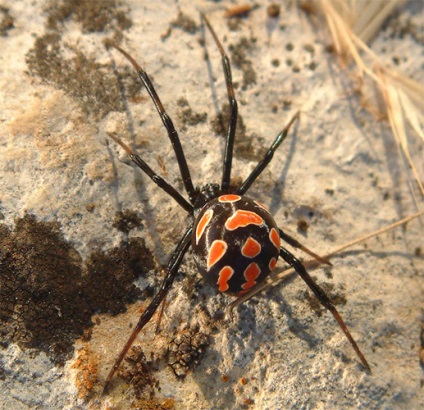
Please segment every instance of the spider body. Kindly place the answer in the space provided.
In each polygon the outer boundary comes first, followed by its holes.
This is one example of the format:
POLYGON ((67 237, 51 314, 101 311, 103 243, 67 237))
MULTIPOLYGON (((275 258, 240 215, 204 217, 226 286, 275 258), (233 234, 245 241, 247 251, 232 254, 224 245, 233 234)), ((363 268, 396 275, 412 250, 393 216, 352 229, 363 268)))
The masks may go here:
POLYGON ((272 216, 261 204, 247 197, 233 194, 223 194, 208 202, 197 215, 194 225, 191 244, 195 261, 200 272, 205 280, 221 292, 232 295, 242 295, 258 283, 262 282, 275 267, 279 255, 280 239, 277 226, 272 216))
POLYGON ((230 185, 234 142, 238 115, 238 108, 235 96, 229 60, 215 32, 206 17, 201 13, 202 20, 209 30, 220 52, 226 84, 230 110, 224 153, 222 179, 220 184, 207 184, 201 189, 194 187, 189 169, 178 134, 157 93, 149 77, 132 56, 115 44, 109 44, 119 51, 133 65, 152 100, 161 118, 175 153, 184 186, 188 199, 153 170, 149 165, 118 137, 110 135, 128 154, 134 163, 160 188, 177 202, 188 214, 193 216, 195 220, 189 225, 170 257, 167 265, 165 277, 159 290, 142 314, 109 373, 103 391, 107 391, 114 375, 140 331, 151 319, 170 290, 183 259, 191 245, 200 272, 210 284, 222 292, 234 295, 242 295, 267 277, 276 265, 279 256, 299 274, 325 308, 331 312, 349 341, 365 368, 370 369, 368 363, 350 333, 339 313, 323 289, 316 284, 303 265, 293 254, 280 244, 280 239, 293 247, 309 254, 321 263, 330 263, 278 228, 271 214, 256 201, 244 195, 271 161, 275 152, 287 136, 291 126, 299 118, 299 111, 295 114, 286 126, 277 136, 264 156, 240 186, 234 187, 230 185))

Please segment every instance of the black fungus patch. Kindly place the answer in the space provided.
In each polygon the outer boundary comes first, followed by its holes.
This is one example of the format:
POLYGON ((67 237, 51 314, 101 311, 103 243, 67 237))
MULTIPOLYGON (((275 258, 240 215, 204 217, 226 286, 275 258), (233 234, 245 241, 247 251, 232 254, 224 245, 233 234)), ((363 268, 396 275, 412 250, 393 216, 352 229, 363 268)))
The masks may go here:
POLYGON ((147 359, 140 346, 133 346, 129 351, 122 364, 118 373, 121 378, 133 389, 133 393, 131 397, 131 404, 128 408, 141 409, 150 409, 171 410, 175 409, 175 398, 165 398, 160 395, 160 386, 158 380, 155 380, 154 373, 157 369, 155 362, 147 359))
POLYGON ((133 346, 129 351, 127 356, 125 357, 122 368, 119 371, 119 376, 132 386, 134 390, 135 397, 139 399, 143 397, 152 399, 155 395, 155 390, 159 386, 153 375, 154 365, 153 361, 148 361, 140 346, 133 346))
POLYGON ((201 332, 197 329, 193 329, 187 328, 177 334, 168 346, 168 363, 177 378, 185 378, 189 371, 199 364, 205 352, 206 347, 209 345, 209 338, 207 334, 201 332))
POLYGON ((31 214, 15 220, 15 227, 13 231, 8 230, 4 225, 0 225, 0 338, 4 344, 14 342, 23 347, 33 348, 44 352, 57 364, 62 364, 72 356, 74 340, 84 335, 86 330, 93 325, 91 318, 94 313, 111 313, 115 315, 126 310, 126 306, 141 297, 143 293, 132 284, 136 278, 145 274, 154 267, 153 257, 142 239, 135 238, 105 253, 101 252, 92 253, 84 266, 78 253, 64 238, 57 223, 37 221, 31 214))

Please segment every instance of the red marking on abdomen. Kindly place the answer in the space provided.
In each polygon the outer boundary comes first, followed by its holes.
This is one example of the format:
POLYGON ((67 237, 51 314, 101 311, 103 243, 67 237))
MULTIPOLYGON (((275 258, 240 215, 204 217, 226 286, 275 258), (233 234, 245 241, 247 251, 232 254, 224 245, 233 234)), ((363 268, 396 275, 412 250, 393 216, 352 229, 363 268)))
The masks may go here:
POLYGON ((269 263, 269 267, 271 271, 275 268, 277 261, 277 259, 275 258, 271 258, 270 262, 269 263))
POLYGON ((237 210, 232 216, 227 219, 225 226, 227 230, 234 230, 240 227, 245 227, 249 225, 249 224, 260 225, 263 223, 263 218, 254 212, 243 210, 237 210))
POLYGON ((243 246, 241 251, 242 255, 248 258, 253 258, 258 255, 261 251, 261 247, 260 243, 251 237, 249 237, 243 246))
POLYGON ((209 252, 207 262, 207 268, 208 270, 218 261, 224 256, 228 247, 225 241, 219 240, 214 240, 209 250, 209 252))
POLYGON ((230 194, 225 194, 227 195, 223 195, 218 198, 219 202, 235 202, 240 200, 242 198, 238 195, 230 194))
POLYGON ((256 263, 252 263, 245 269, 244 274, 246 281, 241 287, 245 290, 247 290, 251 288, 256 284, 256 280, 260 273, 261 272, 259 267, 256 263))
POLYGON ((220 270, 218 279, 217 283, 219 286, 219 291, 224 292, 228 290, 229 288, 228 282, 229 280, 232 276, 234 272, 234 271, 230 266, 226 266, 220 270))
POLYGON ((278 233, 275 228, 273 228, 270 230, 269 237, 274 246, 279 250, 280 248, 280 238, 278 233))
POLYGON ((196 230, 196 244, 198 243, 201 237, 204 232, 207 225, 210 221, 212 218, 213 214, 213 210, 209 209, 204 214, 197 225, 196 230))

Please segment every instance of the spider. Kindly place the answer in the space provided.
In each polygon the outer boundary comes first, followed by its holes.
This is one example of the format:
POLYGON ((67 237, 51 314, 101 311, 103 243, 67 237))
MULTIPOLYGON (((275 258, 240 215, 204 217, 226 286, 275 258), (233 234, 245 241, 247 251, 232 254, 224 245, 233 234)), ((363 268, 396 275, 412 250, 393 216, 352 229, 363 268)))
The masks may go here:
POLYGON ((178 134, 159 97, 148 75, 129 54, 117 45, 109 44, 123 55, 134 67, 153 102, 161 118, 173 146, 188 200, 162 178, 140 157, 127 145, 116 136, 111 136, 127 153, 133 162, 186 211, 192 216, 193 221, 187 229, 169 259, 165 277, 158 292, 143 313, 129 338, 116 360, 107 377, 103 393, 108 391, 114 375, 140 331, 150 320, 168 293, 184 257, 191 245, 196 264, 204 279, 221 292, 235 296, 241 296, 263 281, 273 271, 279 256, 296 271, 306 283, 324 307, 331 312, 352 346, 364 367, 370 372, 370 367, 340 315, 331 301, 322 288, 316 284, 300 261, 280 244, 281 240, 313 257, 321 263, 331 264, 279 228, 268 210, 258 202, 246 196, 247 191, 270 162, 275 152, 287 136, 292 125, 299 117, 299 111, 294 115, 285 127, 277 136, 265 155, 240 186, 235 188, 230 185, 234 141, 238 114, 238 108, 233 86, 230 62, 219 39, 206 16, 201 13, 201 20, 207 27, 212 36, 221 56, 222 63, 230 107, 230 115, 226 137, 221 184, 210 183, 200 188, 194 186, 178 134))

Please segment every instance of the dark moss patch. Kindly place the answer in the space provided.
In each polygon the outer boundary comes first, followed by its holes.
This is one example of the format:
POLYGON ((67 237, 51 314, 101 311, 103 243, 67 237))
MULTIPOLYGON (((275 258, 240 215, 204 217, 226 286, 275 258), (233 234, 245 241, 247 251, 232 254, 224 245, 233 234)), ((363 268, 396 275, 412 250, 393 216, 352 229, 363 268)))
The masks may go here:
POLYGON ((93 324, 91 318, 94 313, 108 313, 117 314, 126 310, 126 306, 141 297, 142 292, 132 284, 138 276, 146 274, 154 265, 152 256, 142 239, 135 238, 106 253, 96 252, 91 255, 85 266, 73 246, 64 240, 58 224, 38 221, 30 214, 16 220, 13 233, 0 224, 0 338, 5 344, 14 342, 23 347, 33 348, 44 352, 57 364, 62 364, 72 356, 74 340, 84 335, 93 324))
MULTIPOLYGON (((253 133, 254 134, 247 135, 246 128, 243 119, 239 112, 238 117, 235 139, 234 146, 234 157, 251 161, 258 161, 264 153, 262 146, 262 138, 253 133)), ((230 108, 228 103, 224 103, 219 114, 211 122, 211 127, 214 132, 222 137, 226 137, 227 129, 230 116, 230 108)))
POLYGON ((388 19, 387 19, 383 26, 383 30, 387 31, 388 37, 392 39, 396 38, 402 39, 407 36, 411 36, 418 44, 423 45, 424 43, 424 34, 421 25, 414 23, 410 17, 406 18, 402 15, 395 15, 388 19))
POLYGON ((133 229, 138 227, 142 227, 143 225, 141 218, 139 217, 137 213, 129 210, 125 210, 122 212, 117 212, 114 219, 113 223, 113 227, 125 233, 129 233, 129 231, 133 229))
POLYGON ((280 65, 280 60, 276 58, 277 59, 273 59, 271 62, 271 64, 275 67, 279 67, 280 65))
MULTIPOLYGON (((341 286, 336 290, 334 284, 326 282, 319 285, 323 289, 335 306, 340 305, 345 305, 347 302, 343 286, 341 286)), ((301 298, 307 301, 311 308, 319 318, 323 313, 326 309, 324 307, 315 296, 309 291, 303 291, 301 298)))
POLYGON ((187 130, 187 126, 194 126, 200 123, 206 122, 207 118, 207 112, 202 113, 198 113, 193 111, 193 110, 189 105, 188 101, 183 97, 182 97, 177 100, 177 105, 181 108, 178 114, 178 118, 181 122, 181 131, 187 130))
POLYGON ((242 37, 238 43, 228 46, 231 54, 231 61, 234 65, 242 70, 243 76, 242 89, 246 89, 250 85, 255 84, 257 76, 252 63, 247 57, 247 52, 251 50, 256 40, 253 38, 248 39, 247 37, 242 37))
POLYGON ((14 28, 14 20, 12 16, 10 15, 9 10, 8 8, 1 6, 0 7, 0 35, 1 37, 5 37, 8 35, 8 31, 14 28))
MULTIPOLYGON (((48 33, 36 39, 34 46, 26 55, 26 60, 30 75, 39 78, 44 82, 55 86, 75 98, 86 115, 92 115, 97 119, 101 118, 111 111, 123 111, 125 107, 123 103, 121 89, 111 65, 104 65, 97 63, 94 57, 85 55, 81 50, 62 44, 60 35, 56 33, 48 33)), ((123 87, 128 94, 128 98, 134 98, 141 91, 141 84, 135 72, 129 67, 124 67, 118 74, 123 87)))
POLYGON ((267 13, 269 17, 275 18, 279 16, 280 14, 280 5, 275 3, 271 3, 267 8, 267 13))
POLYGON ((309 223, 304 219, 300 218, 302 219, 298 219, 297 224, 297 228, 299 232, 306 233, 309 227, 309 223))
POLYGON ((243 26, 243 18, 242 18, 238 16, 234 17, 227 19, 227 26, 230 31, 239 31, 243 26))
POLYGON ((117 44, 123 39, 123 31, 131 27, 131 22, 126 16, 126 11, 123 7, 121 2, 116 0, 101 0, 89 2, 80 0, 50 2, 46 9, 47 19, 45 34, 36 37, 34 47, 26 54, 26 62, 28 66, 28 73, 44 82, 64 91, 75 99, 83 109, 84 114, 94 116, 94 120, 98 120, 111 111, 124 111, 124 105, 122 99, 121 86, 127 90, 128 98, 134 98, 140 91, 141 85, 135 72, 127 67, 115 74, 111 64, 98 64, 94 57, 85 53, 77 44, 71 44, 62 40, 62 35, 65 29, 66 22, 73 21, 81 24, 81 33, 106 32, 117 44), (117 74, 121 80, 121 85, 117 80, 117 74))
POLYGON ((47 15, 47 28, 51 30, 58 30, 66 21, 71 20, 80 23, 82 28, 82 33, 97 32, 101 32, 107 30, 124 30, 130 28, 132 24, 131 20, 126 16, 128 12, 121 1, 113 0, 98 0, 94 1, 76 0, 65 0, 63 1, 56 1, 50 2, 46 9, 47 15))
POLYGON ((180 28, 182 30, 191 34, 195 34, 198 30, 198 26, 195 21, 180 11, 176 19, 171 22, 171 26, 176 28, 180 28))

